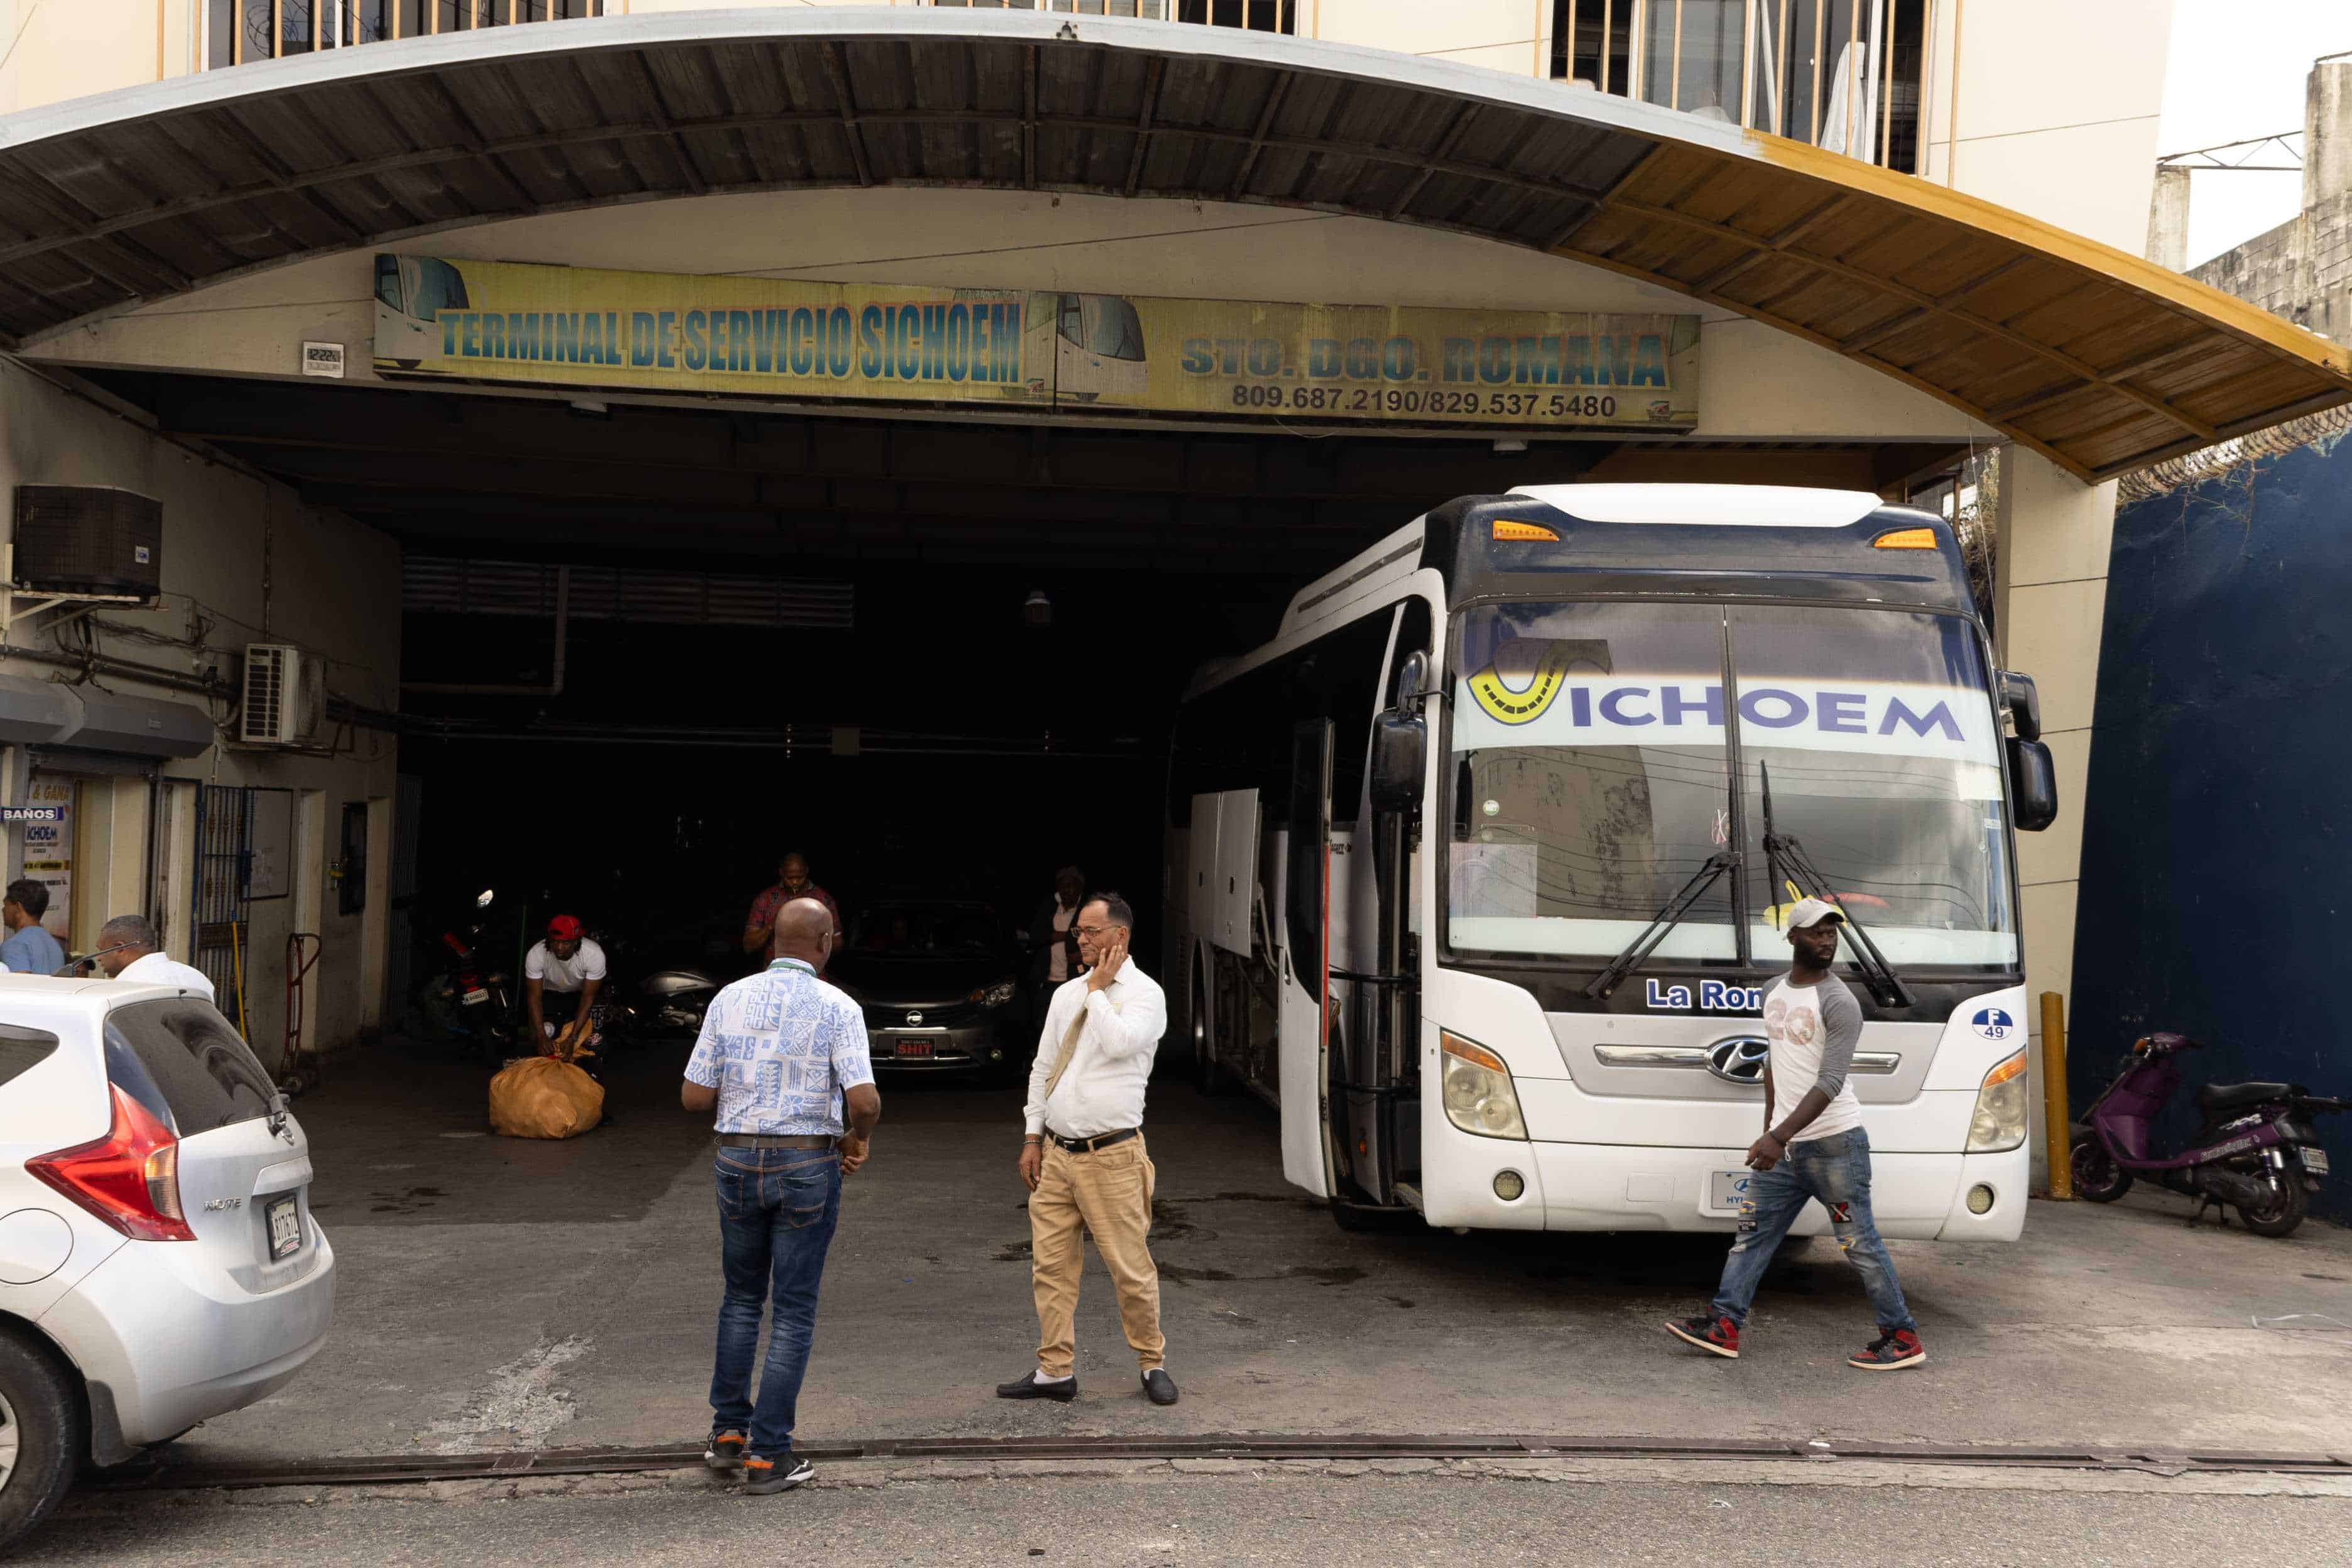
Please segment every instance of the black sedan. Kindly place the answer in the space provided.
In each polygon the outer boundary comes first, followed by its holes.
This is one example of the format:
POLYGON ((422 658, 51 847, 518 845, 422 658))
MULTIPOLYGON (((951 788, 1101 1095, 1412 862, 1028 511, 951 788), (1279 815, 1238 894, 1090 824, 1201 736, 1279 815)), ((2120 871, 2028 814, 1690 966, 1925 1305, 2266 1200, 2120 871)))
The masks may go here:
POLYGON ((827 976, 858 1000, 864 1010, 876 1073, 912 1071, 980 1071, 1008 1081, 1025 1073, 1034 1048, 1020 978, 1024 958, 1009 926, 991 907, 979 902, 908 899, 876 902, 856 912, 827 969, 827 976))

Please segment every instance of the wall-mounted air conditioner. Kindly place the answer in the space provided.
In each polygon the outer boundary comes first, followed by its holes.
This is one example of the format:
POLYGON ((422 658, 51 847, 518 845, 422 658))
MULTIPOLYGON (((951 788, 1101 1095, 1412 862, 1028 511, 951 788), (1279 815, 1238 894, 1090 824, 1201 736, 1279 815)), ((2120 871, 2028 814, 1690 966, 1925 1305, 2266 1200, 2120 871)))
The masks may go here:
POLYGON ((246 744, 305 748, 319 744, 325 730, 325 673, 322 659, 308 650, 289 645, 252 644, 246 647, 240 738, 246 744))

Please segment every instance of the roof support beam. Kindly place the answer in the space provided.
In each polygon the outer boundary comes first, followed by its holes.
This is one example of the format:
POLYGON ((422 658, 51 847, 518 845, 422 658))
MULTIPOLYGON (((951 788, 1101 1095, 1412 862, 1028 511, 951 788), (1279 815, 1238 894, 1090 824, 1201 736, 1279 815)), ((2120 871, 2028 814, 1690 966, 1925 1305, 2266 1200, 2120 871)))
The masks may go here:
POLYGON ((1136 127, 1135 143, 1123 192, 1124 195, 1131 198, 1137 194, 1152 133, 1152 121, 1166 72, 1167 63, 1164 57, 1152 61, 1136 127))
POLYGON ((1713 291, 1753 267, 1780 255, 1825 220, 1844 208, 1850 198, 1842 193, 1788 225, 1760 243, 1751 251, 1700 279, 1698 286, 1713 291))
POLYGON ((1246 194, 1252 175, 1271 133, 1271 128, 1283 104, 1292 79, 1291 76, 1284 75, 1274 79, 1253 132, 1247 139, 1247 149, 1232 184, 1231 194, 1237 197, 1246 194))
MULTIPOLYGON (((1432 155, 1438 160, 1449 160, 1476 114, 1479 107, 1474 102, 1465 102, 1460 107, 1432 155)), ((1423 165, 1390 206, 1387 216, 1392 222, 1402 216, 1438 171, 1434 162, 1423 165)))
POLYGON ((861 123, 838 45, 828 41, 824 47, 822 56, 826 75, 835 96, 839 120, 848 144, 858 184, 869 187, 874 182, 861 123))

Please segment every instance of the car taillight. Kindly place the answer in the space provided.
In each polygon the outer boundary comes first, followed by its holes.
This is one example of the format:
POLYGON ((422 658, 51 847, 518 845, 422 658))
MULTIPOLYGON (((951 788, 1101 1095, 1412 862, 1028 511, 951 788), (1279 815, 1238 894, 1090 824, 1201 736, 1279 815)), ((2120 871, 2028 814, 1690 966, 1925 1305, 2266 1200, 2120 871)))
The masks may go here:
POLYGON ((112 1126, 105 1138, 26 1161, 26 1170, 121 1233, 137 1240, 194 1241, 181 1205, 178 1174, 178 1142, 174 1134, 118 1085, 109 1085, 113 1106, 112 1126))

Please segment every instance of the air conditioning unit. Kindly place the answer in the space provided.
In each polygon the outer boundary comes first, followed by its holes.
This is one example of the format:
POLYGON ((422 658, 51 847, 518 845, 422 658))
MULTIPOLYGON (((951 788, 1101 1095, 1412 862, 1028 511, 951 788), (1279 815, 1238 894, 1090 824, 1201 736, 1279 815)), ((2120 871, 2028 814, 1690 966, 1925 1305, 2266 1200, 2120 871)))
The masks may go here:
POLYGON ((240 738, 247 745, 307 747, 318 744, 325 728, 325 673, 322 660, 313 652, 290 645, 253 644, 246 646, 240 738))
POLYGON ((33 592, 65 595, 152 598, 160 593, 163 514, 160 501, 119 488, 28 484, 16 487, 14 500, 15 584, 33 592))

